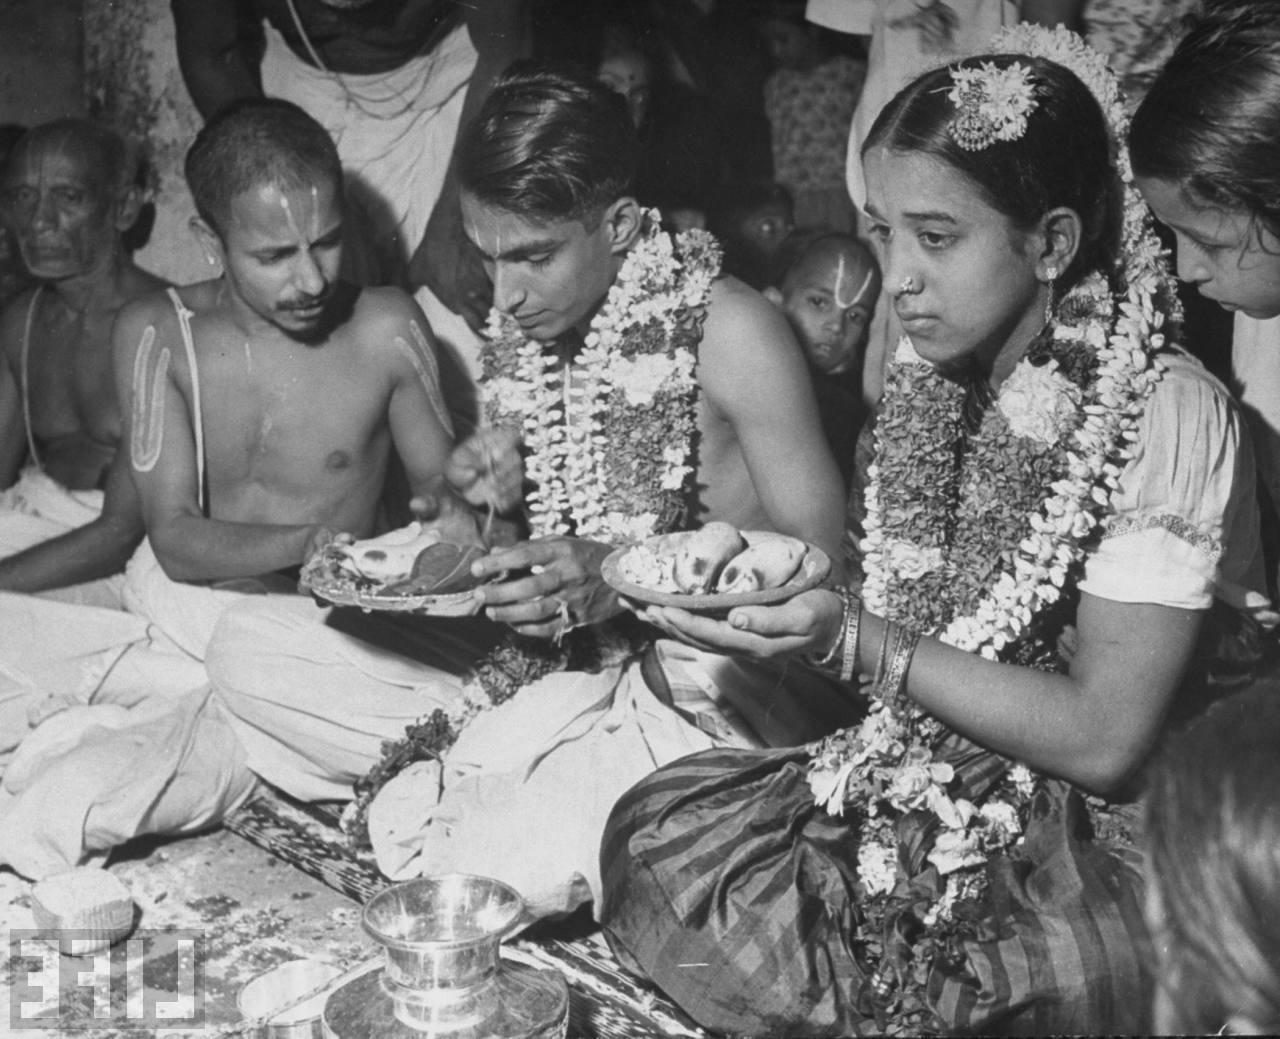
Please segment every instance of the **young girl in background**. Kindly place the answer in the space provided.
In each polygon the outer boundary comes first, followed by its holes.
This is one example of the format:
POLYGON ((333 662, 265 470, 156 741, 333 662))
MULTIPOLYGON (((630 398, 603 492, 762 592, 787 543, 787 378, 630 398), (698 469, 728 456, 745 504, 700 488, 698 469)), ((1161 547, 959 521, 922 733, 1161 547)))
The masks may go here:
POLYGON ((1271 544, 1280 533, 1280 4, 1272 0, 1217 2, 1179 45, 1136 112, 1130 134, 1132 160, 1138 185, 1158 218, 1175 233, 1178 276, 1234 315, 1231 358, 1232 383, 1249 419, 1270 516, 1271 575, 1275 576, 1280 546, 1271 544))

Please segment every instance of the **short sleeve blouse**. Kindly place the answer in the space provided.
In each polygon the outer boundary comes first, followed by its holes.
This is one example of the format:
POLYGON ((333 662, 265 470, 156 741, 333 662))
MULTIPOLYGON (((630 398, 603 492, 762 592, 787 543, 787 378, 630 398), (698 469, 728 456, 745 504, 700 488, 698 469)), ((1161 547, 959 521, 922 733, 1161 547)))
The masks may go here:
POLYGON ((1253 451, 1240 412, 1223 386, 1196 361, 1181 351, 1171 351, 1161 356, 1166 370, 1149 399, 1139 426, 1140 437, 1113 498, 1114 510, 1095 549, 1087 556, 1080 590, 1117 602, 1148 603, 1188 609, 1206 609, 1216 597, 1235 607, 1256 611, 1266 609, 1253 451))

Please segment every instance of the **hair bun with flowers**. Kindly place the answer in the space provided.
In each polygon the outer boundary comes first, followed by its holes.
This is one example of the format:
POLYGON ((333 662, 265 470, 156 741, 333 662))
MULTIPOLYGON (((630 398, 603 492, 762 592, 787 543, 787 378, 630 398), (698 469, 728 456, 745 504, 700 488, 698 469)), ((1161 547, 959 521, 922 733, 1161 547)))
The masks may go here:
POLYGON ((1038 107, 1030 68, 1016 63, 1002 68, 988 61, 975 68, 956 68, 952 74, 953 85, 947 98, 958 110, 949 127, 949 132, 959 146, 970 151, 981 151, 997 141, 1009 142, 1020 139, 1026 131, 1028 116, 1038 107))

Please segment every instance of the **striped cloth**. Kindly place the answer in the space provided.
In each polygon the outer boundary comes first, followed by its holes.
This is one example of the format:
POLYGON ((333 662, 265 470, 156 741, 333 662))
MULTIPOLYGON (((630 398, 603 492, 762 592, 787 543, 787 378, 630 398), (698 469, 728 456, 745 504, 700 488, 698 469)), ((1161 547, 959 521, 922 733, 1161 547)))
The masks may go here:
MULTIPOLYGON (((601 853, 605 892, 600 919, 621 963, 649 977, 702 1026, 721 1033, 774 1037, 973 1032, 986 1034, 1141 1033, 1151 997, 1140 963, 1144 941, 1138 855, 1119 843, 1094 840, 1085 801, 1065 783, 1049 784, 1034 800, 1024 846, 1016 859, 995 856, 988 864, 989 894, 983 915, 933 964, 910 964, 907 939, 915 922, 909 910, 887 927, 885 961, 895 958, 920 1010, 911 1017, 886 1017, 874 974, 877 964, 864 962, 849 940, 859 913, 856 898, 857 827, 855 817, 834 818, 812 802, 803 751, 744 751, 723 748, 693 755, 657 771, 626 794, 614 810, 601 853)), ((991 778, 994 756, 956 738, 947 747, 969 793, 978 796, 991 778)), ((903 826, 903 861, 919 860, 918 831, 903 826)), ((929 895, 938 893, 935 871, 911 878, 929 895)))

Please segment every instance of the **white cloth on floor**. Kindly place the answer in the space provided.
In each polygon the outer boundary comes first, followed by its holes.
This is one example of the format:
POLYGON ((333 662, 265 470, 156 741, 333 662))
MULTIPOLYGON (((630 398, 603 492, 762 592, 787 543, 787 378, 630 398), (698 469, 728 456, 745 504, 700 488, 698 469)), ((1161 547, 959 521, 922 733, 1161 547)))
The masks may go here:
MULTIPOLYGON (((696 750, 718 745, 760 745, 754 726, 766 726, 771 741, 800 742, 850 722, 848 698, 839 698, 844 715, 819 723, 788 704, 807 680, 776 665, 737 661, 668 644, 662 664, 676 711, 652 694, 637 662, 592 674, 565 672, 545 676, 509 701, 470 720, 439 770, 415 768, 375 798, 369 821, 380 868, 394 878, 460 868, 513 882, 537 915, 567 913, 598 894, 598 845, 608 813, 621 793, 656 768, 696 750)), ((419 647, 403 646, 428 664, 334 629, 318 612, 307 613, 273 599, 239 603, 223 615, 206 658, 211 682, 247 752, 250 767, 268 782, 303 800, 351 798, 351 785, 379 761, 384 741, 401 739, 407 726, 463 700, 465 676, 482 652, 478 644, 499 629, 481 622, 398 622, 369 617, 367 633, 394 625, 401 644, 416 630, 419 647)))
MULTIPOLYGON (((102 510, 103 492, 98 490, 69 490, 34 465, 23 469, 14 485, 0 493, 0 558, 5 558, 70 532, 97 519, 102 510)), ((124 579, 122 574, 40 593, 43 598, 109 608, 120 608, 124 579)))
MULTIPOLYGON (((293 586, 283 579, 237 581, 215 587, 171 581, 165 574, 148 542, 143 542, 126 568, 123 612, 0 593, 0 630, 16 634, 0 647, 0 764, 12 753, 0 784, 0 861, 31 877, 70 867, 131 837, 149 833, 179 833, 209 825, 246 798, 254 783, 235 736, 210 698, 204 664, 205 651, 222 610, 246 597, 293 586)), ((292 594, 289 598, 309 606, 311 601, 292 594)))
POLYGON ((0 860, 20 874, 37 880, 81 863, 136 836, 149 833, 181 834, 206 829, 247 800, 256 782, 244 764, 244 754, 205 687, 171 699, 153 698, 131 709, 113 704, 70 708, 36 729, 24 742, 11 763, 0 786, 0 860))
POLYGON ((206 663, 209 676, 247 752, 250 767, 267 781, 301 800, 343 800, 352 797, 352 785, 378 760, 384 741, 402 738, 406 727, 438 708, 447 709, 461 700, 464 670, 481 652, 462 635, 450 637, 454 626, 440 625, 431 650, 455 662, 451 669, 427 667, 406 656, 332 629, 325 622, 329 612, 300 597, 295 601, 278 598, 242 602, 224 613, 210 645, 206 663))
POLYGON ((445 757, 443 775, 433 776, 430 770, 406 772, 386 786, 372 804, 368 825, 379 867, 392 879, 455 871, 492 876, 516 888, 535 917, 568 913, 600 893, 599 848, 606 820, 619 796, 661 765, 722 743, 655 699, 635 664, 594 674, 568 672, 546 676, 500 706, 475 716, 445 757))

